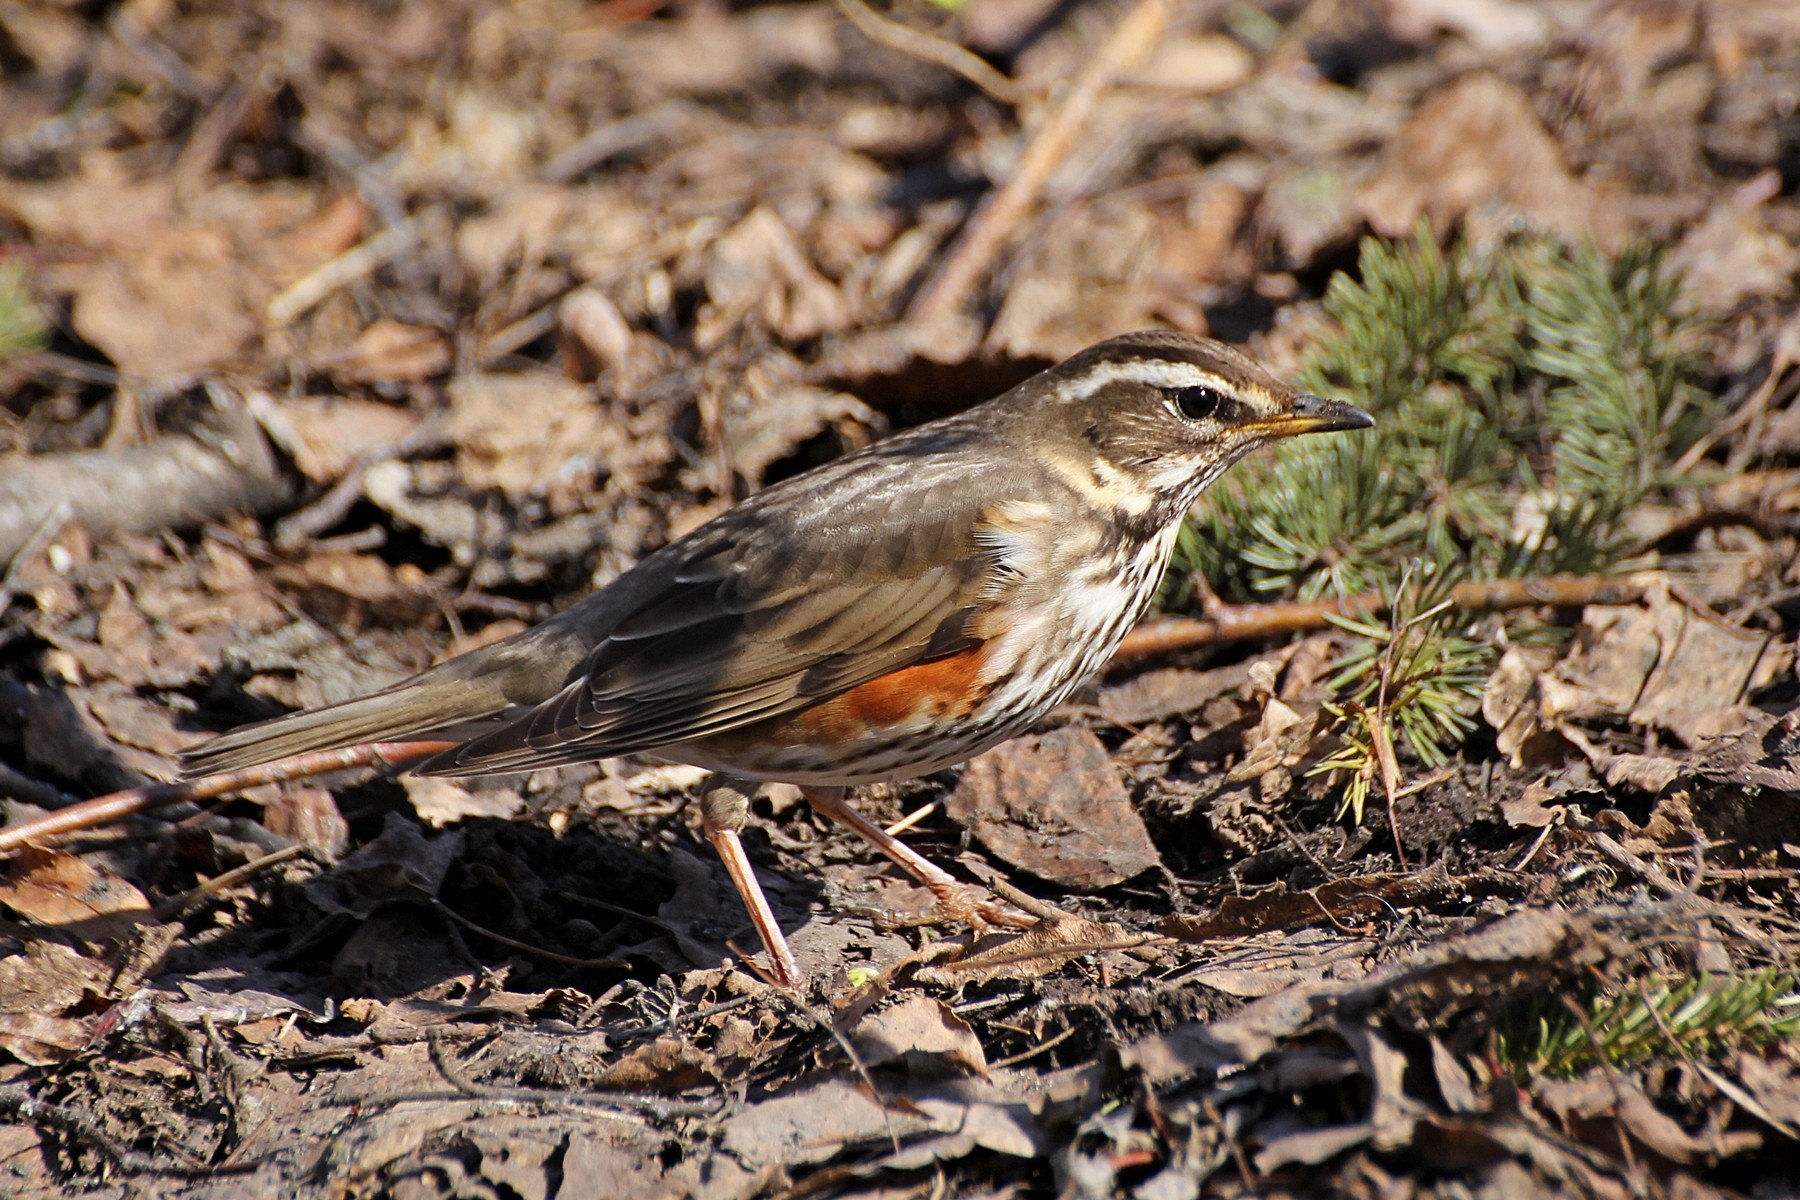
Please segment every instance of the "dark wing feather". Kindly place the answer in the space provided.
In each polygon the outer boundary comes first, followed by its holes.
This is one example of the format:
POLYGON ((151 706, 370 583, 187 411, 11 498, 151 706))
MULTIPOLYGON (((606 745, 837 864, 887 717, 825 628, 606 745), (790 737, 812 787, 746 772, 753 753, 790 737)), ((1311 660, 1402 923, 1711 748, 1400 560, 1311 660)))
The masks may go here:
POLYGON ((632 583, 634 604, 594 646, 584 669, 559 693, 529 712, 422 767, 428 774, 498 774, 655 749, 721 733, 802 709, 899 668, 956 652, 971 644, 970 623, 992 603, 996 564, 975 534, 989 513, 1021 490, 1020 472, 973 471, 953 477, 937 462, 897 454, 859 457, 764 493, 641 564, 632 583))

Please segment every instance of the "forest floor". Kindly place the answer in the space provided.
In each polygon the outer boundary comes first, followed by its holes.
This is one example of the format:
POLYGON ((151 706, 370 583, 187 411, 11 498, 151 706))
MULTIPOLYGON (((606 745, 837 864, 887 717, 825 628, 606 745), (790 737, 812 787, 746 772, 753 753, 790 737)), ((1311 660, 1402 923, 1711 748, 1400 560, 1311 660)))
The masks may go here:
MULTIPOLYGON (((1241 343, 1288 375, 1330 324, 1325 291, 1370 236, 1478 245, 1530 233, 1613 257, 1655 246, 1698 325, 1692 371, 1716 406, 1661 482, 1619 518, 1634 540, 1605 582, 1536 607, 1537 642, 1496 619, 1472 627, 1494 650, 1447 758, 1371 751, 1362 819, 1343 813, 1340 665, 1351 630, 1163 645, 1120 662, 1037 731, 972 768, 878 790, 866 804, 933 859, 1036 908, 1043 920, 1021 936, 917 927, 930 900, 779 786, 757 800, 747 843, 812 987, 784 994, 742 963, 756 938, 698 829, 691 770, 628 760, 475 784, 352 773, 116 819, 16 849, 0 867, 0 1193, 8 1196, 659 1197, 1784 1195, 1800 1186, 1800 694, 1793 657, 1800 602, 1800 8, 1780 0, 1280 0, 984 1, 873 12, 859 0, 734 7, 695 0, 30 4, 0 14, 0 791, 7 825, 173 774, 178 752, 241 722, 356 694, 535 622, 756 489, 896 429, 970 405, 1103 336, 1166 325, 1241 343)), ((1215 616, 1299 593, 1229 594, 1185 606, 1215 616)))

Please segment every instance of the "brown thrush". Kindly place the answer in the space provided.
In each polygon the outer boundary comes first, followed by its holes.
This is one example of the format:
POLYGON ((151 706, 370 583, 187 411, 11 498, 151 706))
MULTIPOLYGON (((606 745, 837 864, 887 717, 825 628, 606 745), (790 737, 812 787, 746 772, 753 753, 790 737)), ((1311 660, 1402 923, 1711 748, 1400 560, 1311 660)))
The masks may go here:
POLYGON ((639 563, 607 587, 531 630, 448 661, 367 697, 263 722, 214 739, 186 756, 190 774, 238 769, 296 754, 373 742, 424 740, 458 743, 418 768, 429 775, 486 776, 642 752, 710 769, 703 823, 742 894, 781 983, 796 984, 800 974, 738 842, 755 780, 800 783, 814 807, 857 831, 931 889, 946 912, 969 919, 1022 923, 872 824, 844 800, 848 786, 926 774, 978 754, 1029 727, 1105 662, 1154 597, 1184 515, 1210 483, 1253 448, 1294 434, 1367 428, 1373 420, 1355 407, 1293 390, 1233 347, 1179 333, 1144 332, 1103 341, 974 409, 912 429, 766 489, 639 563))

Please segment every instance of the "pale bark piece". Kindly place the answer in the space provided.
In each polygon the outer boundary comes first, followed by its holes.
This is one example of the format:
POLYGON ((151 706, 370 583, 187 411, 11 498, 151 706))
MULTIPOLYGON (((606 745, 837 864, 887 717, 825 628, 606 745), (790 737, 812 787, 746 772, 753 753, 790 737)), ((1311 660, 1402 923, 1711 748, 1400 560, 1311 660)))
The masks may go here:
POLYGON ((217 446, 195 437, 177 435, 118 450, 94 450, 10 460, 0 472, 0 559, 10 559, 44 527, 79 521, 97 542, 124 534, 191 528, 231 512, 268 513, 287 505, 292 494, 265 441, 248 421, 230 418, 217 446))
POLYGON ((1011 865, 1047 881, 1083 891, 1113 886, 1156 866, 1161 859, 1103 746, 1091 731, 1070 728, 1015 740, 969 762, 946 807, 952 819, 972 831, 987 849, 1011 865))

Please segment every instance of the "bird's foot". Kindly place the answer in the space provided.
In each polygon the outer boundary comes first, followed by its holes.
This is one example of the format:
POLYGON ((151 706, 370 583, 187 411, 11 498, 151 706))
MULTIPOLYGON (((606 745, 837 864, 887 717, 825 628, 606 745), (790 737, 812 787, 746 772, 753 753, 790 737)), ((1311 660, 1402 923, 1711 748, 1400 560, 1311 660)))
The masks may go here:
POLYGON ((981 935, 994 926, 1019 929, 1029 928, 1037 923, 1037 918, 1006 905, 984 889, 952 880, 932 881, 927 884, 936 901, 930 924, 965 924, 981 935))

